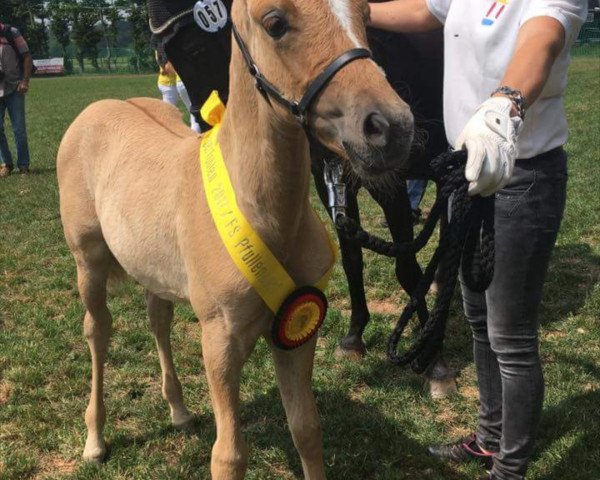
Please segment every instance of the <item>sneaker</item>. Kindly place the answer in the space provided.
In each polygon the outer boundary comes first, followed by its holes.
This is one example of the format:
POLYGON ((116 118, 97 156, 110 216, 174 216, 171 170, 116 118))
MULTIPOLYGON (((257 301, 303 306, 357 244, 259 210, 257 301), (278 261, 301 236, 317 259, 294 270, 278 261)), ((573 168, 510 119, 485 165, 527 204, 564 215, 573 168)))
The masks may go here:
POLYGON ((19 173, 23 175, 28 175, 30 172, 29 167, 20 167, 19 169, 19 173))
POLYGON ((13 168, 6 165, 2 165, 1 167, 0 165, 0 178, 4 178, 9 176, 13 168))
POLYGON ((491 470, 493 463, 493 454, 484 452, 477 444, 475 433, 454 443, 445 445, 435 445, 427 447, 427 453, 432 456, 441 460, 445 460, 460 463, 471 461, 476 461, 482 464, 486 469, 491 470))

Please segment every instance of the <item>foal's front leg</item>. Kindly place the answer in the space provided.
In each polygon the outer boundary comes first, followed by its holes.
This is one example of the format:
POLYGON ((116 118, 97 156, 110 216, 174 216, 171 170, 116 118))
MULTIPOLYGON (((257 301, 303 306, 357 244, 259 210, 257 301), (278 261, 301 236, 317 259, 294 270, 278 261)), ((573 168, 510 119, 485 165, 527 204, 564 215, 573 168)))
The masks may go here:
POLYGON ((182 388, 176 373, 173 361, 170 340, 171 323, 173 318, 174 306, 173 302, 162 299, 147 290, 146 295, 147 308, 151 329, 155 337, 162 373, 162 393, 163 397, 169 404, 172 423, 176 428, 184 428, 190 424, 193 419, 193 415, 186 408, 183 401, 182 388))
POLYGON ((304 474, 306 480, 321 480, 326 478, 322 454, 322 441, 319 417, 311 386, 314 357, 317 335, 308 342, 295 350, 285 351, 271 345, 280 392, 295 446, 301 458, 304 474))
POLYGON ((259 337, 265 333, 266 324, 261 318, 240 322, 220 317, 202 321, 202 353, 210 391, 217 429, 217 438, 213 446, 211 460, 211 472, 212 480, 243 480, 247 465, 248 451, 241 432, 239 416, 239 397, 241 369, 252 351, 259 337))

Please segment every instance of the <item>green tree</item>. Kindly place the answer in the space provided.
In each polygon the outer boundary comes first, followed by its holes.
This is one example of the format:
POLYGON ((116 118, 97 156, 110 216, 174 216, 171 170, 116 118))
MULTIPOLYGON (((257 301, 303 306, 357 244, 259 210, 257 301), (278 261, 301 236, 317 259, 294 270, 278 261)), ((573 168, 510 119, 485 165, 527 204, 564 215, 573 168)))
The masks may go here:
POLYGON ((75 1, 54 0, 50 0, 48 9, 50 14, 50 29, 54 37, 61 47, 64 59, 68 57, 67 49, 71 41, 70 36, 73 8, 75 1))
POLYGON ((103 37, 102 31, 98 27, 98 2, 91 0, 83 0, 78 2, 73 6, 72 13, 71 39, 75 47, 76 57, 81 72, 84 72, 84 58, 90 58, 93 67, 97 70, 99 69, 98 60, 98 51, 97 44, 103 37))
POLYGON ((109 0, 108 3, 104 3, 104 6, 99 6, 99 19, 107 53, 107 65, 110 72, 113 69, 111 64, 113 55, 113 49, 116 43, 118 32, 118 23, 121 18, 121 13, 114 2, 109 0))
POLYGON ((34 55, 45 57, 48 57, 48 28, 47 24, 48 16, 48 12, 44 4, 36 3, 29 6, 27 10, 28 18, 29 19, 28 38, 30 49, 34 55))
POLYGON ((49 27, 52 34, 61 48, 65 69, 67 73, 72 73, 73 69, 73 64, 68 51, 68 48, 71 43, 71 26, 74 10, 76 6, 75 0, 49 0, 48 8, 50 23, 49 27))
POLYGON ((148 67, 150 63, 152 55, 150 47, 150 31, 148 27, 148 17, 145 0, 139 1, 135 0, 130 8, 128 20, 132 28, 132 38, 135 55, 134 64, 136 71, 140 71, 142 67, 148 67))

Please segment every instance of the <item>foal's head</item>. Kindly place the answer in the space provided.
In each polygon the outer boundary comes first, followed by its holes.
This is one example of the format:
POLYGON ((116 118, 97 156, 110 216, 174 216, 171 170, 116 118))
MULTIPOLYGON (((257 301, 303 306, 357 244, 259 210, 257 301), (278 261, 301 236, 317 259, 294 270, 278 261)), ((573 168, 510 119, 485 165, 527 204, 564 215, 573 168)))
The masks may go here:
MULTIPOLYGON (((357 48, 368 48, 365 26, 369 13, 367 0, 239 0, 234 3, 233 19, 261 73, 289 100, 300 100, 313 80, 336 58, 346 51, 357 48)), ((356 173, 364 177, 376 177, 390 169, 403 170, 407 168, 408 155, 413 136, 413 117, 407 104, 400 99, 387 82, 381 69, 370 58, 358 58, 341 68, 315 98, 307 112, 307 121, 311 131, 325 146, 350 161, 356 173)), ((293 116, 274 102, 276 116, 293 122, 293 116)))

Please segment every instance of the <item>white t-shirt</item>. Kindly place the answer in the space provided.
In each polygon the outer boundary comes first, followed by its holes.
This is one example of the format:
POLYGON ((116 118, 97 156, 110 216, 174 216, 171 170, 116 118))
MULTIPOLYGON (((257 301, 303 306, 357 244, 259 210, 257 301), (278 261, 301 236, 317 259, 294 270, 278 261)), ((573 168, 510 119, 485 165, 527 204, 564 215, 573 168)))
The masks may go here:
POLYGON ((445 49, 444 98, 444 114, 447 138, 452 146, 475 110, 500 84, 513 53, 519 28, 529 19, 540 16, 549 16, 559 21, 564 27, 566 35, 564 48, 557 58, 543 90, 537 100, 527 111, 523 128, 518 140, 518 158, 530 158, 564 144, 567 139, 567 126, 563 103, 563 95, 567 82, 567 72, 570 59, 569 51, 587 14, 587 0, 427 0, 428 9, 444 26, 445 49))

